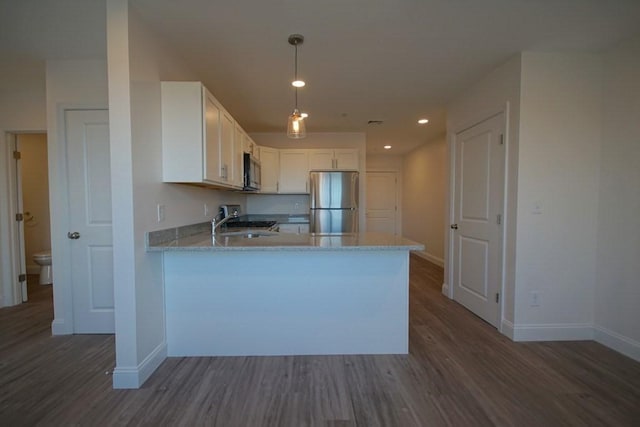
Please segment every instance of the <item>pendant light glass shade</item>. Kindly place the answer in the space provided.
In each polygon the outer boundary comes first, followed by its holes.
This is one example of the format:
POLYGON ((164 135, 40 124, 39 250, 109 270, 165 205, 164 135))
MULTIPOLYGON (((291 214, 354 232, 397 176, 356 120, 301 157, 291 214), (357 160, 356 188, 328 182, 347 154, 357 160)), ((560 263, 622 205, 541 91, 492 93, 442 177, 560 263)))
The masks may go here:
POLYGON ((290 138, 294 139, 298 139, 306 137, 306 127, 304 121, 304 119, 296 107, 288 118, 287 135, 290 138))

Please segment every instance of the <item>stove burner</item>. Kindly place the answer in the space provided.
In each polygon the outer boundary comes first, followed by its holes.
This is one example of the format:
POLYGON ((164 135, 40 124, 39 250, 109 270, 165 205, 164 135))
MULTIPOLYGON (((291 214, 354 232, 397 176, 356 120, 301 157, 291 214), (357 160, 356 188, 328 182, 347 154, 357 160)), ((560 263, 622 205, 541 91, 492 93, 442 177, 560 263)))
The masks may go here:
POLYGON ((230 221, 226 223, 227 228, 270 228, 276 225, 278 221, 230 221))

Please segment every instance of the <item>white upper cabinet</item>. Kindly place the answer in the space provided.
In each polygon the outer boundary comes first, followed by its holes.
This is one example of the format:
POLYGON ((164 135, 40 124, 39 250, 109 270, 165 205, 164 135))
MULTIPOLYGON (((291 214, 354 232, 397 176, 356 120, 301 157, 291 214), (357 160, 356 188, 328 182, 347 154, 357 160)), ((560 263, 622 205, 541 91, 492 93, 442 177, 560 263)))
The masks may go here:
POLYGON ((274 148, 266 147, 260 147, 261 175, 261 188, 260 192, 265 193, 278 193, 278 184, 280 167, 279 164, 279 150, 274 148))
POLYGON ((235 187, 242 188, 244 184, 244 178, 243 174, 244 170, 243 157, 243 149, 245 140, 247 137, 243 129, 236 123, 235 125, 233 158, 232 167, 232 182, 235 187))
POLYGON ((260 150, 258 146, 248 135, 244 134, 243 143, 243 152, 251 154, 251 155, 257 159, 260 159, 260 150))
POLYGON ((161 82, 162 116, 163 172, 163 182, 210 184, 218 187, 241 188, 242 165, 234 155, 242 146, 235 143, 236 124, 234 119, 200 82, 161 82))
POLYGON ((351 170, 359 170, 359 154, 357 149, 310 149, 309 152, 309 170, 328 169, 351 170))
POLYGON ((233 160, 234 142, 235 124, 232 116, 225 111, 223 109, 220 114, 221 131, 220 142, 220 177, 223 183, 233 185, 233 160))
POLYGON ((307 193, 309 190, 308 186, 309 168, 309 150, 301 149, 282 149, 280 153, 279 193, 307 193))

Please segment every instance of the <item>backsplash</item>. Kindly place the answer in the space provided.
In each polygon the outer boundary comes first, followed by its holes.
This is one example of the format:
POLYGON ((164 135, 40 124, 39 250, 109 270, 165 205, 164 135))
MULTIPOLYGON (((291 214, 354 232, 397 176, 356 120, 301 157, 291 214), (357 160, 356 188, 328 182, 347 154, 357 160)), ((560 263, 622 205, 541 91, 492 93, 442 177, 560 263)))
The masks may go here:
POLYGON ((253 214, 309 214, 309 196, 305 194, 285 195, 281 195, 267 194, 263 195, 259 194, 249 194, 247 197, 247 208, 246 213, 253 214))

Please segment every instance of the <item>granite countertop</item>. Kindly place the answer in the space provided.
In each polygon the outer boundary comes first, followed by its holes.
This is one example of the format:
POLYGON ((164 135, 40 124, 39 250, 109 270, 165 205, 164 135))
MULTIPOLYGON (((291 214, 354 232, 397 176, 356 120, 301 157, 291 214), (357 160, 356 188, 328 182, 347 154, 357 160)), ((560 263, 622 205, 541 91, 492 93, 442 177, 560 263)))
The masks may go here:
POLYGON ((339 250, 351 251, 356 250, 425 250, 423 245, 401 237, 383 233, 370 233, 320 234, 296 234, 269 232, 258 232, 261 236, 249 238, 244 234, 224 233, 212 236, 209 230, 195 233, 191 234, 180 228, 147 233, 147 251, 152 252, 177 251, 290 251, 339 250))

